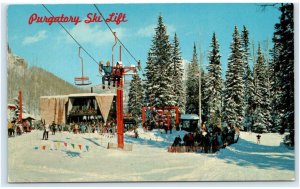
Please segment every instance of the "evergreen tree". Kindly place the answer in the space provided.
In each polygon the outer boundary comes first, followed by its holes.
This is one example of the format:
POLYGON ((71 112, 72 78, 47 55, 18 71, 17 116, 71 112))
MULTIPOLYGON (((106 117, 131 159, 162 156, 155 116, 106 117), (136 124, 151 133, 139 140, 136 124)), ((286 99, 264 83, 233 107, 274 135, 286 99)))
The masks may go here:
POLYGON ((255 103, 254 120, 253 131, 261 133, 262 132, 267 132, 267 130, 270 126, 270 118, 271 120, 270 111, 270 103, 268 89, 268 84, 267 69, 265 61, 263 55, 262 56, 260 45, 258 47, 257 57, 257 61, 254 70, 256 76, 255 79, 255 97, 254 99, 255 103))
POLYGON ((244 78, 243 76, 244 82, 244 98, 245 110, 244 108, 245 113, 244 124, 246 128, 251 130, 251 128, 253 125, 254 102, 254 91, 253 74, 249 66, 250 54, 250 53, 249 32, 245 26, 243 26, 243 30, 241 36, 241 43, 243 56, 244 66, 244 78))
POLYGON ((253 74, 253 73, 248 65, 246 72, 247 78, 247 80, 245 90, 246 95, 245 96, 245 116, 244 121, 245 127, 250 130, 252 129, 254 122, 254 118, 255 102, 254 100, 255 96, 255 90, 253 74))
POLYGON ((143 104, 143 90, 142 83, 141 79, 138 74, 134 74, 132 80, 130 84, 128 105, 129 111, 133 116, 137 121, 141 116, 141 111, 143 104))
POLYGON ((208 78, 208 74, 204 71, 203 67, 200 67, 201 75, 201 106, 202 122, 206 122, 208 121, 209 113, 209 107, 208 100, 209 96, 206 89, 209 88, 208 78))
POLYGON ((187 79, 186 84, 186 112, 192 114, 198 114, 199 116, 199 68, 197 54, 196 50, 196 46, 194 43, 193 52, 193 57, 191 62, 188 67, 187 79))
POLYGON ((235 126, 239 128, 243 128, 244 118, 244 79, 243 81, 244 73, 244 69, 243 54, 241 46, 240 36, 239 35, 238 29, 235 25, 233 36, 233 40, 231 44, 231 53, 228 60, 228 68, 226 74, 224 101, 224 118, 227 123, 232 126, 235 126))
POLYGON ((276 84, 278 100, 276 104, 276 108, 278 108, 281 125, 281 130, 282 134, 287 128, 290 134, 289 137, 293 146, 294 142, 294 28, 293 11, 294 7, 292 3, 287 3, 289 4, 284 4, 279 8, 281 12, 280 21, 275 27, 276 43, 279 44, 279 53, 278 60, 280 60, 276 63, 281 65, 275 65, 275 75, 277 82, 276 84))
POLYGON ((184 113, 185 111, 185 92, 183 80, 183 70, 181 54, 179 46, 179 43, 176 32, 174 38, 173 42, 172 55, 173 72, 173 76, 172 83, 174 90, 173 90, 175 98, 175 100, 178 106, 179 106, 180 112, 184 113))
POLYGON ((151 52, 149 51, 148 53, 145 70, 145 74, 146 80, 144 84, 145 97, 145 101, 144 104, 147 105, 153 106, 155 101, 154 102, 155 96, 155 92, 154 88, 155 84, 154 79, 158 76, 156 72, 155 71, 155 64, 154 64, 151 56, 151 52))
POLYGON ((159 16, 158 20, 158 24, 155 30, 155 36, 153 37, 151 50, 148 56, 146 71, 147 82, 146 83, 146 89, 151 91, 146 91, 146 96, 149 100, 150 104, 156 106, 171 106, 176 104, 174 95, 173 94, 173 86, 171 85, 173 77, 172 76, 173 72, 172 61, 172 48, 168 38, 169 38, 167 34, 166 27, 163 22, 162 17, 163 16, 159 16))
POLYGON ((270 103, 271 109, 271 124, 270 131, 273 132, 277 132, 280 130, 281 126, 281 120, 282 120, 280 115, 282 115, 281 111, 278 107, 277 109, 277 104, 279 104, 278 100, 279 100, 281 93, 281 91, 278 84, 279 83, 278 78, 279 80, 278 74, 279 72, 275 70, 280 70, 279 55, 279 47, 278 40, 276 35, 274 35, 272 40, 274 45, 272 49, 270 51, 270 57, 271 55, 269 70, 270 90, 270 97, 271 105, 270 103))
POLYGON ((222 95, 221 97, 222 91, 222 72, 220 59, 221 57, 219 51, 219 45, 214 32, 213 34, 212 41, 210 46, 212 48, 210 52, 209 59, 208 71, 207 80, 207 86, 206 91, 207 89, 208 103, 208 108, 209 114, 208 116, 209 120, 209 124, 213 127, 221 126, 221 105, 222 95))

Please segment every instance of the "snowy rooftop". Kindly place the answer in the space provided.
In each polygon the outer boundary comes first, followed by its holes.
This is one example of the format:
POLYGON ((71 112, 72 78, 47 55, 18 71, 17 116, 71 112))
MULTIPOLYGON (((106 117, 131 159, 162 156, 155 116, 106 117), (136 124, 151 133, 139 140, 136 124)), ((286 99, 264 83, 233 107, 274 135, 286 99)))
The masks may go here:
POLYGON ((16 105, 14 104, 8 104, 8 107, 12 107, 16 108, 16 105))
POLYGON ((116 94, 114 93, 106 93, 102 94, 94 93, 77 93, 75 94, 64 95, 48 96, 42 96, 39 98, 60 98, 75 97, 85 97, 100 96, 116 96, 116 94))
POLYGON ((34 119, 36 118, 32 115, 27 113, 23 113, 22 115, 22 119, 31 119, 29 118, 34 119))
POLYGON ((181 114, 180 119, 183 120, 199 120, 199 116, 195 114, 181 114))

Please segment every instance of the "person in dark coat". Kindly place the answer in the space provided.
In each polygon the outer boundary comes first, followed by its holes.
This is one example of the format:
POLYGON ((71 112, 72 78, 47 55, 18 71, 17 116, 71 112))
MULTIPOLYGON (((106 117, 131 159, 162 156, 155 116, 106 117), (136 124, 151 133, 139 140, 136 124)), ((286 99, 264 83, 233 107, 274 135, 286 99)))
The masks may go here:
POLYGON ((185 134, 183 138, 184 145, 187 146, 188 146, 188 134, 185 134))
POLYGON ((54 121, 53 121, 51 126, 52 134, 53 135, 55 135, 56 129, 56 125, 54 121))
POLYGON ((210 142, 209 133, 205 135, 204 144, 204 152, 207 153, 208 153, 210 145, 210 142))
POLYGON ((256 137, 257 137, 257 144, 260 144, 260 140, 261 136, 259 133, 256 137))
POLYGON ((172 143, 173 148, 175 146, 180 146, 180 144, 182 140, 179 134, 174 140, 173 145, 172 143))

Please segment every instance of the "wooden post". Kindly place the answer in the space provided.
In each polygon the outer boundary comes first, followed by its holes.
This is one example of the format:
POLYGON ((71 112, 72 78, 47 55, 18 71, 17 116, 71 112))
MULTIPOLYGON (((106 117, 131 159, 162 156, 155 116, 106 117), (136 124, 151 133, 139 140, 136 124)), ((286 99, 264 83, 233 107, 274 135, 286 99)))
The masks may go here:
POLYGON ((19 90, 19 117, 18 118, 21 123, 22 121, 22 110, 23 112, 22 107, 22 92, 23 91, 19 90))

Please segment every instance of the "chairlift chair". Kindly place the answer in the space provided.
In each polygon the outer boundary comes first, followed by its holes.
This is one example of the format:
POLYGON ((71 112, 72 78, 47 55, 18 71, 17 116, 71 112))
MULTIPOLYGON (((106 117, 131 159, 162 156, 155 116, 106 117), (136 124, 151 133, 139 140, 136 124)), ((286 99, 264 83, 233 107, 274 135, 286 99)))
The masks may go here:
POLYGON ((82 68, 82 73, 81 77, 75 77, 74 79, 75 85, 80 86, 90 85, 92 84, 89 79, 89 77, 85 76, 84 75, 84 70, 83 59, 80 55, 80 51, 81 47, 79 47, 78 55, 80 59, 82 68))

